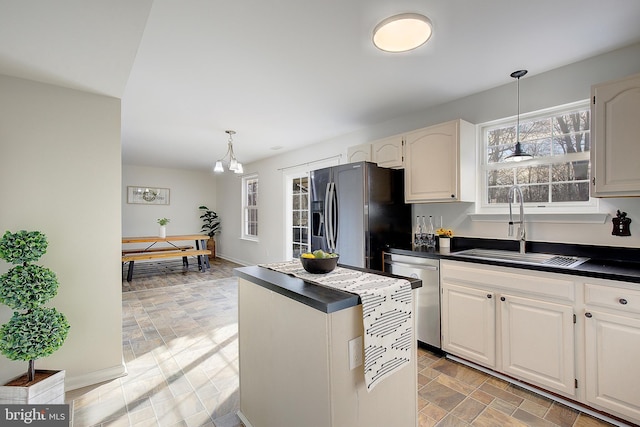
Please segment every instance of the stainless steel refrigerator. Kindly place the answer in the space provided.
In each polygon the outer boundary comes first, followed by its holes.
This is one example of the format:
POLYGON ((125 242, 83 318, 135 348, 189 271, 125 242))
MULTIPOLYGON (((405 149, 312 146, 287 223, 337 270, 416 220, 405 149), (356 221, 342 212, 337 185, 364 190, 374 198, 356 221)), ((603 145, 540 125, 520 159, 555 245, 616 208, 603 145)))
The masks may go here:
POLYGON ((389 247, 404 248, 411 248, 411 206, 404 203, 404 176, 402 170, 382 168, 371 162, 358 162, 312 171, 310 175, 311 201, 310 205, 311 229, 311 250, 321 249, 327 252, 339 253, 339 263, 352 266, 372 269, 382 271, 384 249, 389 247))

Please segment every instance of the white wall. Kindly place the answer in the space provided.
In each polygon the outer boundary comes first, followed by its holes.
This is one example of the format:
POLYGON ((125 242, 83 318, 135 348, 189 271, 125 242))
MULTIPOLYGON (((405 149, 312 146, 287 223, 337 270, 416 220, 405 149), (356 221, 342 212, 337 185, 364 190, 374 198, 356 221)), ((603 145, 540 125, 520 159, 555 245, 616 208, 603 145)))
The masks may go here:
MULTIPOLYGON (((238 176, 226 174, 217 181, 218 211, 226 217, 224 233, 219 236, 218 247, 221 256, 246 264, 284 260, 284 227, 283 172, 279 169, 342 154, 341 163, 345 162, 347 147, 458 118, 477 124, 515 115, 513 82, 509 75, 512 70, 505 70, 505 85, 414 114, 402 117, 353 133, 254 163, 245 165, 245 173, 258 173, 260 180, 259 219, 260 242, 252 242, 239 239, 240 231, 241 184, 238 176)), ((531 64, 522 64, 522 68, 529 68, 530 75, 521 80, 521 112, 525 113, 590 98, 590 85, 640 72, 640 43, 541 74, 535 68, 535 58, 531 57, 531 64)), ((610 236, 610 224, 591 224, 541 223, 531 225, 528 230, 530 240, 618 246, 640 247, 640 198, 624 199, 608 199, 601 202, 601 210, 614 213, 616 209, 626 211, 632 220, 632 237, 624 238, 610 236)), ((466 216, 467 210, 473 211, 473 204, 423 204, 414 206, 414 213, 449 217, 445 226, 454 227, 457 235, 473 237, 507 238, 504 223, 473 222, 466 216)), ((312 163, 310 169, 316 169, 312 163)))
POLYGON ((198 208, 203 205, 214 211, 216 206, 216 195, 215 176, 210 172, 122 165, 122 236, 156 236, 158 231, 157 219, 165 217, 170 219, 167 229, 167 235, 200 233, 202 222, 200 218, 202 212, 198 208), (132 204, 127 203, 127 186, 150 186, 170 189, 170 205, 154 205, 132 204))
MULTIPOLYGON (((62 348, 51 356, 37 361, 37 369, 66 369, 68 389, 84 386, 123 374, 121 335, 120 220, 121 157, 120 144, 120 100, 116 99, 0 75, 0 197, 0 231, 38 230, 46 234, 49 242, 48 250, 39 263, 53 270, 59 279, 59 293, 50 304, 67 316, 71 327, 68 337, 62 348)), ((0 355, 0 384, 27 371, 27 362, 11 361, 0 355)), ((10 318, 11 310, 3 304, 0 308, 0 322, 4 323, 10 318)), ((12 267, 0 260, 0 274, 12 267)))

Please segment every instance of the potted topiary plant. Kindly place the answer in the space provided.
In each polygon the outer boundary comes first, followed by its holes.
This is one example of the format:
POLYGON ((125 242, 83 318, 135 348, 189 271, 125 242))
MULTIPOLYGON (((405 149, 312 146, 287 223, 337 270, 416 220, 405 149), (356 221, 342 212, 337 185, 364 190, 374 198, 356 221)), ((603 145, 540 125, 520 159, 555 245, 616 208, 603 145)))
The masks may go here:
POLYGON ((205 211, 200 217, 204 223, 201 228, 201 232, 203 232, 211 238, 207 242, 207 249, 211 251, 211 253, 209 256, 210 259, 215 259, 216 255, 215 250, 215 242, 214 237, 220 228, 220 221, 218 216, 216 212, 210 210, 205 206, 200 206, 199 209, 205 211))
POLYGON ((64 371, 35 371, 35 360, 50 355, 61 347, 67 336, 70 326, 65 316, 54 308, 44 307, 44 304, 57 295, 58 283, 55 273, 49 269, 32 263, 38 260, 46 251, 48 243, 45 235, 37 231, 20 231, 13 233, 7 231, 0 241, 0 258, 12 264, 17 264, 0 277, 0 301, 15 311, 9 321, 0 328, 0 352, 11 360, 21 360, 28 361, 28 372, 0 388, 0 401, 8 403, 64 403, 64 371))

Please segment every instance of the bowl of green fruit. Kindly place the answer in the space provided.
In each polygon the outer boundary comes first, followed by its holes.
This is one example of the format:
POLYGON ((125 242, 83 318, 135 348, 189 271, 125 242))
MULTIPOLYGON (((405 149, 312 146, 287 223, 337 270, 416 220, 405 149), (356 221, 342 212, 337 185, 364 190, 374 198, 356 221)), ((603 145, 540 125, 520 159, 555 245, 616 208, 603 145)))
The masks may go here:
POLYGON ((303 268, 308 272, 314 274, 324 274, 333 271, 337 265, 339 255, 335 253, 328 253, 321 250, 317 250, 312 252, 303 253, 300 258, 303 268))

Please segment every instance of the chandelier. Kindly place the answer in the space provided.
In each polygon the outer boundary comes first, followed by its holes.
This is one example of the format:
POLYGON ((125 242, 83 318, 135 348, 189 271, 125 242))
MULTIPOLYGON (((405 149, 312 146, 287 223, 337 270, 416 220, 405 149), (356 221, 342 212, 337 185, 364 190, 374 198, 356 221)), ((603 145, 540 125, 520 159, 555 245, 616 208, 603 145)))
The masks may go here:
POLYGON ((237 161, 234 153, 233 146, 233 142, 232 137, 236 132, 232 130, 227 130, 225 131, 229 136, 228 145, 228 149, 225 155, 215 163, 214 172, 219 173, 224 172, 223 164, 226 164, 229 170, 237 174, 243 173, 243 167, 241 163, 237 161))

